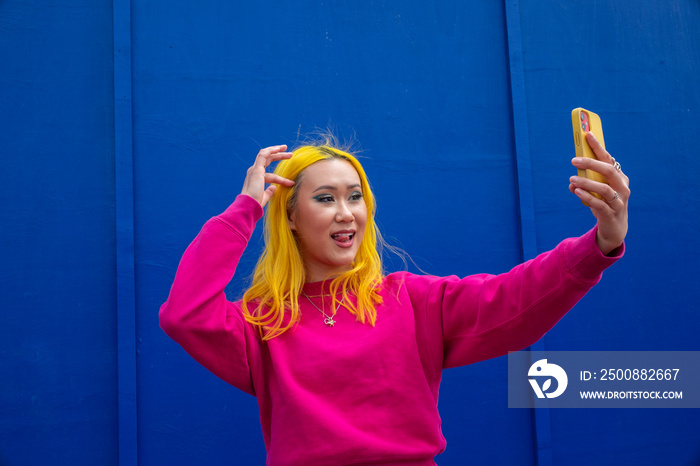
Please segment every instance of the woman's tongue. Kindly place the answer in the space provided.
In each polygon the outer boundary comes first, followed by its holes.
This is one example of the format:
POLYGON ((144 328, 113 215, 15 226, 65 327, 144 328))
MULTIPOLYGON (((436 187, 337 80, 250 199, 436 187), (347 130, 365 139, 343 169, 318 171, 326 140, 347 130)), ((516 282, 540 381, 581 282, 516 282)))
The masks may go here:
POLYGON ((352 238, 352 234, 350 233, 342 233, 340 234, 335 234, 331 235, 332 239, 337 242, 341 243, 345 243, 349 242, 352 238))

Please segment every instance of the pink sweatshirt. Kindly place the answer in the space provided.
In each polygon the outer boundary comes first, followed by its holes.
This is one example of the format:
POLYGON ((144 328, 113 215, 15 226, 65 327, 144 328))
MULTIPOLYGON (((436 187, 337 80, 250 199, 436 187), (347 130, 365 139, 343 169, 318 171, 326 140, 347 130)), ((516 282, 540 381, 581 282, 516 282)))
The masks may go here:
MULTIPOLYGON (((386 276, 381 291, 384 301, 379 307, 376 326, 358 323, 348 310, 340 306, 334 327, 325 326, 322 314, 303 297, 300 301, 302 316, 299 326, 264 344, 253 327, 244 320, 239 302, 228 302, 223 291, 232 278, 240 257, 263 211, 257 201, 241 194, 224 213, 208 221, 183 255, 169 297, 160 310, 161 328, 195 359, 225 381, 257 398, 269 465, 434 465, 433 458, 445 449, 437 403, 442 370, 500 356, 527 347, 542 337, 600 278, 603 270, 623 255, 624 245, 614 252, 614 257, 603 256, 595 244, 595 228, 579 238, 567 239, 552 250, 501 275, 476 274, 467 278, 423 276, 402 272, 386 276)), ((310 297, 328 291, 328 284, 309 283, 303 289, 310 297)))

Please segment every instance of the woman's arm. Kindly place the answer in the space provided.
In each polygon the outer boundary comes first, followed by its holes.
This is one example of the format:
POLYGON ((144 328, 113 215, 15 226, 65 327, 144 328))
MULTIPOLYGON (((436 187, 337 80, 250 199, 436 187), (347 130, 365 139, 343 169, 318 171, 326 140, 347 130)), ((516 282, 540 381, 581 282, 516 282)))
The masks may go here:
POLYGON ((226 299, 224 290, 233 277, 237 265, 258 220, 262 215, 262 209, 256 201, 248 196, 240 195, 232 205, 222 214, 209 220, 186 250, 178 267, 168 299, 161 307, 159 316, 161 328, 196 360, 216 375, 235 386, 249 393, 253 392, 249 368, 248 347, 255 342, 254 335, 246 330, 246 324, 240 311, 226 299))
POLYGON ((429 289, 417 292, 416 296, 428 296, 419 300, 428 324, 442 326, 431 330, 432 335, 442 335, 443 367, 453 367, 499 356, 527 347, 538 340, 598 282, 604 269, 621 257, 624 251, 624 241, 628 228, 629 179, 593 135, 589 133, 585 136, 599 160, 576 158, 571 162, 579 168, 596 171, 604 176, 609 184, 571 176, 569 189, 588 205, 597 220, 596 227, 581 237, 568 239, 559 244, 556 248, 514 268, 506 274, 496 275, 481 274, 460 279, 453 277, 438 279, 433 277, 429 289), (593 197, 592 192, 600 194, 603 200, 593 197))
POLYGON ((500 356, 512 351, 518 351, 536 342, 562 318, 600 279, 604 270, 624 254, 624 244, 615 250, 615 255, 605 256, 596 245, 597 227, 580 237, 568 239, 559 244, 555 249, 517 266, 507 273, 496 275, 481 274, 459 279, 449 277, 438 281, 431 287, 429 300, 440 305, 444 343, 444 367, 452 367, 500 356))
POLYGON ((276 146, 261 150, 253 166, 248 171, 242 192, 224 213, 209 220, 184 253, 179 266, 168 298, 160 310, 160 323, 163 330, 199 362, 222 379, 249 393, 254 393, 249 367, 259 353, 259 338, 245 321, 240 309, 226 299, 224 290, 233 277, 238 263, 258 220, 263 216, 262 208, 274 193, 276 186, 264 187, 268 181, 288 185, 292 182, 265 172, 265 168, 273 161, 289 158, 291 154, 284 152, 287 146, 276 146))

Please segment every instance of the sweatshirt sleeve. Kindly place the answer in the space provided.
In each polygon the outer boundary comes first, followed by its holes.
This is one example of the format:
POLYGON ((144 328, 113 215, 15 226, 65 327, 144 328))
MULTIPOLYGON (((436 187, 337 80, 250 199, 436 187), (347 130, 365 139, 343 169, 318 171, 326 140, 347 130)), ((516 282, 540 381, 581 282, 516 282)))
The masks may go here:
POLYGON ((251 371, 251 367, 259 355, 259 339, 250 325, 246 323, 239 307, 228 301, 224 290, 233 277, 240 258, 254 230, 256 222, 262 217, 262 208, 254 199, 240 194, 234 202, 224 213, 209 220, 186 250, 179 264, 168 299, 161 307, 159 315, 161 328, 196 360, 220 378, 248 393, 254 394, 251 371))
POLYGON ((479 274, 460 279, 454 276, 441 278, 431 277, 414 287, 412 301, 416 302, 415 296, 421 296, 416 311, 425 314, 427 340, 435 344, 435 337, 442 336, 441 348, 433 347, 433 354, 442 354, 442 368, 456 367, 504 355, 511 351, 518 351, 536 342, 562 318, 600 279, 604 270, 620 258, 624 252, 624 244, 605 257, 595 243, 596 227, 582 236, 565 240, 554 249, 515 267, 509 272, 499 275, 479 274))

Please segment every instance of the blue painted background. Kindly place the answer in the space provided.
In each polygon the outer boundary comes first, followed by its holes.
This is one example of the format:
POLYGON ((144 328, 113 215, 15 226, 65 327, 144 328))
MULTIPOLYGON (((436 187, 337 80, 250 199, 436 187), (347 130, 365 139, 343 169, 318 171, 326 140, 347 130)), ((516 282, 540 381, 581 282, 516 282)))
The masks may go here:
MULTIPOLYGON (((378 219, 385 235, 406 250, 423 270, 436 274, 498 273, 593 226, 592 216, 567 189, 573 153, 569 110, 584 105, 603 117, 607 145, 631 178, 630 231, 626 258, 605 273, 604 279, 541 343, 550 350, 700 350, 700 294, 697 290, 699 239, 697 116, 700 111, 700 4, 697 0, 561 2, 360 1, 238 2, 53 0, 41 1, 0 0, 0 221, 0 465, 264 464, 264 448, 254 399, 235 390, 200 367, 158 329, 157 310, 167 295, 181 253, 207 219, 223 210, 239 191, 246 170, 261 147, 281 143, 293 144, 317 127, 333 126, 342 137, 356 136, 379 202, 378 219)), ((501 358, 445 372, 439 400, 448 450, 438 458, 441 465, 481 464, 556 465, 623 464, 700 464, 700 414, 694 410, 554 410, 540 414, 507 408, 506 359, 501 358)), ((258 233, 227 292, 238 298, 261 246, 258 233)))

